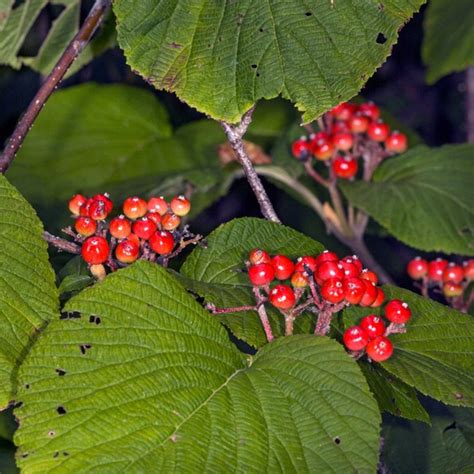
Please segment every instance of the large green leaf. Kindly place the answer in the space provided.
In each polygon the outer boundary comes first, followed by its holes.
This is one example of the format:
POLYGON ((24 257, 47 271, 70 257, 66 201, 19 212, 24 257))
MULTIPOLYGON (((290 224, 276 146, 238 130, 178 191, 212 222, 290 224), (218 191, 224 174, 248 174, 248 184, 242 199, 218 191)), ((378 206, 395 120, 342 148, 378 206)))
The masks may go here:
POLYGON ((347 1, 313 0, 270 1, 260 2, 245 0, 239 2, 195 0, 140 1, 116 0, 113 7, 118 21, 118 42, 125 52, 129 65, 157 88, 175 92, 185 102, 216 119, 235 122, 259 99, 281 95, 295 103, 306 121, 312 120, 333 106, 355 95, 366 81, 385 60, 397 38, 398 30, 424 2, 423 0, 347 1))
POLYGON ((423 43, 422 52, 423 60, 428 67, 427 76, 428 83, 432 84, 445 75, 455 72, 461 71, 474 64, 474 12, 472 0, 457 0, 453 2, 446 0, 431 0, 425 13, 424 22, 425 37, 423 43))
POLYGON ((16 372, 18 367, 38 333, 58 311, 58 298, 53 271, 48 260, 47 245, 42 238, 43 227, 31 207, 6 178, 0 175, 0 380, 0 410, 6 407, 15 396, 16 380, 16 372))
MULTIPOLYGON (((207 248, 197 247, 187 259, 181 269, 181 273, 189 280, 182 282, 190 289, 218 307, 226 308, 251 304, 256 304, 247 275, 242 271, 245 267, 245 261, 248 257, 249 251, 255 248, 262 248, 272 254, 281 253, 294 258, 304 255, 320 253, 323 249, 321 244, 290 228, 261 219, 251 218, 240 218, 227 223, 219 227, 206 238, 207 248)), ((254 347, 261 347, 267 341, 256 311, 247 311, 216 316, 238 337, 254 347)), ((268 308, 268 312, 275 335, 281 335, 284 330, 283 317, 275 310, 268 308)), ((297 331, 308 332, 312 321, 303 315, 296 320, 297 331)))
POLYGON ((474 255, 474 209, 472 205, 474 201, 474 168, 472 164, 474 153, 474 145, 450 145, 433 149, 422 146, 416 147, 405 154, 385 161, 376 172, 372 184, 361 181, 340 184, 347 198, 356 206, 365 211, 396 237, 409 245, 422 250, 474 255))
POLYGON ((67 304, 66 311, 74 311, 74 318, 52 321, 20 370, 22 406, 15 411, 21 426, 14 439, 19 447, 19 465, 28 472, 221 472, 225 471, 240 472, 374 472, 377 460, 379 421, 378 409, 357 366, 338 343, 327 338, 304 336, 283 338, 267 346, 254 357, 247 360, 229 341, 225 332, 163 268, 146 262, 141 262, 108 277, 104 282, 84 291, 67 304))
MULTIPOLYGON (((433 301, 403 289, 391 286, 383 286, 388 299, 397 298, 407 302, 413 314, 407 325, 407 333, 392 335, 390 337, 394 345, 394 355, 382 364, 383 368, 422 393, 450 405, 467 406, 474 406, 474 373, 473 369, 474 345, 474 322, 473 318, 433 301)), ((366 308, 352 307, 344 311, 344 318, 346 326, 354 324, 363 316, 369 313, 366 308)), ((382 310, 378 308, 370 311, 377 314, 382 310)))

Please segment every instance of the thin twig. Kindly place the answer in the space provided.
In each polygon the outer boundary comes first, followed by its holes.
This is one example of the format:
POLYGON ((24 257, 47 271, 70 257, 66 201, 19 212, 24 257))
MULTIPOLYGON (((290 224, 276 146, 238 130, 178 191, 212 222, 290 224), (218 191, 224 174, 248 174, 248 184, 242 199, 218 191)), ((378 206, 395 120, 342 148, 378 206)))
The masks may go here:
POLYGON ((268 316, 266 312, 264 304, 265 298, 262 296, 258 287, 253 287, 253 290, 255 297, 257 305, 257 311, 265 333, 268 342, 272 342, 274 338, 272 330, 268 316))
POLYGON ((466 117, 467 139, 468 143, 474 143, 474 66, 472 66, 467 69, 466 74, 466 117))
POLYGON ((74 61, 88 43, 99 25, 100 25, 111 3, 111 0, 96 0, 89 14, 78 32, 69 44, 51 73, 46 79, 41 87, 29 105, 28 108, 18 123, 3 153, 0 157, 0 173, 5 173, 9 167, 39 113, 74 61))
POLYGON ((217 308, 214 304, 210 303, 207 303, 205 307, 208 310, 213 314, 228 314, 237 312, 252 311, 257 311, 258 309, 257 305, 250 305, 234 307, 224 308, 217 308))
POLYGON ((315 181, 325 187, 328 188, 330 185, 329 181, 325 179, 314 169, 312 165, 311 160, 309 160, 304 163, 304 167, 308 175, 315 181))
POLYGON ((51 245, 61 251, 65 251, 69 253, 76 254, 80 254, 81 250, 80 246, 74 243, 53 235, 48 232, 44 231, 43 234, 43 239, 51 245))

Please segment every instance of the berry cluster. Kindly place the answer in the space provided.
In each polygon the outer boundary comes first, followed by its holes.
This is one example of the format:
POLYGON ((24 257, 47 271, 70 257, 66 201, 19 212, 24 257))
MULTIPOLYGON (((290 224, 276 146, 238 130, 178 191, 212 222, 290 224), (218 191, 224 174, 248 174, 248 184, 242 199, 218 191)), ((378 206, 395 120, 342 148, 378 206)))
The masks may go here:
POLYGON ((407 137, 402 133, 390 130, 390 126, 381 119, 379 108, 372 101, 358 105, 349 103, 341 103, 323 116, 320 122, 320 131, 300 138, 292 143, 292 155, 299 160, 307 162, 313 156, 316 160, 326 162, 330 168, 330 172, 334 177, 344 179, 352 179, 357 175, 359 168, 358 159, 367 156, 367 150, 368 146, 376 147, 377 154, 381 159, 394 154, 404 152, 407 148, 407 137))
POLYGON ((441 257, 431 261, 428 261, 420 257, 416 257, 407 264, 407 274, 414 280, 419 280, 423 295, 427 296, 430 289, 441 291, 447 300, 457 309, 468 309, 470 303, 464 308, 464 296, 469 287, 471 293, 474 293, 469 285, 474 279, 474 259, 469 259, 460 264, 453 262, 449 262, 441 257))
MULTIPOLYGON (((69 200, 69 209, 74 219, 74 231, 70 228, 63 230, 69 235, 73 237, 75 241, 81 244, 81 256, 91 266, 106 264, 112 271, 124 265, 132 263, 140 258, 156 262, 160 257, 165 258, 170 257, 178 244, 183 247, 183 238, 192 236, 186 229, 180 230, 181 218, 189 213, 191 206, 190 201, 183 196, 175 196, 169 203, 162 197, 152 197, 147 201, 139 197, 128 197, 123 203, 122 209, 124 214, 108 219, 113 210, 113 202, 107 194, 97 194, 90 199, 78 193, 69 200)), ((197 239, 192 239, 194 244, 197 239)))

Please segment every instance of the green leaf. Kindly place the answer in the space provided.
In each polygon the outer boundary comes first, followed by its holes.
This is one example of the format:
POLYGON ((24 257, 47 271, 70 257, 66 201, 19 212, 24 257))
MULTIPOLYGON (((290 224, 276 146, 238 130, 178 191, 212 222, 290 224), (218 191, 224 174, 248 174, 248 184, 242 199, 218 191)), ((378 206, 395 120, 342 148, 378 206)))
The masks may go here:
POLYGON ((396 237, 405 243, 421 250, 474 255, 474 210, 472 206, 474 199, 474 169, 472 162, 474 145, 449 145, 433 149, 423 146, 419 146, 398 157, 389 159, 376 171, 372 184, 361 181, 350 183, 341 183, 341 187, 345 195, 353 204, 366 212, 396 237))
POLYGON ((427 83, 432 84, 447 74, 461 71, 474 64, 474 50, 472 46, 474 42, 474 13, 471 0, 457 0, 453 2, 446 0, 431 0, 424 16, 424 28, 425 36, 422 46, 422 55, 424 63, 428 66, 427 75, 427 83))
MULTIPOLYGON (((255 299, 246 273, 242 272, 250 250, 261 247, 272 254, 282 253, 293 258, 308 254, 319 254, 323 249, 321 244, 290 228, 261 219, 251 218, 240 218, 220 226, 206 238, 207 248, 198 247, 191 253, 181 268, 181 273, 189 280, 182 282, 187 288, 205 298, 209 302, 223 308, 255 304, 255 299)), ((267 341, 256 311, 246 311, 216 316, 229 328, 234 335, 254 347, 260 347, 267 341)), ((284 331, 284 323, 282 315, 271 307, 267 309, 275 335, 282 335, 284 331)), ((296 320, 296 330, 307 333, 314 324, 311 319, 303 315, 296 320)))
POLYGON ((84 291, 68 303, 66 310, 80 313, 82 317, 51 322, 20 370, 22 407, 15 410, 21 426, 14 439, 19 447, 19 466, 28 472, 49 472, 55 470, 71 472, 123 471, 132 472, 219 472, 223 471, 288 472, 373 472, 376 467, 380 416, 376 405, 356 364, 334 340, 309 336, 295 336, 278 340, 247 361, 231 344, 225 332, 163 268, 146 262, 140 262, 105 278, 104 282, 84 291))
MULTIPOLYGON (((390 338, 394 345, 394 353, 392 357, 381 364, 384 369, 422 393, 450 405, 465 406, 474 406, 474 376, 472 364, 474 353, 474 321, 471 317, 404 289, 391 286, 383 286, 387 299, 397 298, 407 302, 412 310, 412 317, 408 323, 406 333, 391 335, 390 338)), ((346 327, 357 323, 361 317, 368 314, 368 309, 352 307, 343 312, 346 327)), ((377 308, 369 311, 379 315, 381 309, 377 308)))
POLYGON ((11 13, 14 2, 14 0, 0 0, 0 32, 2 31, 11 13))
POLYGON ((400 28, 424 2, 423 0, 386 0, 382 2, 356 2, 308 0, 257 2, 250 0, 235 2, 209 2, 205 0, 172 0, 143 2, 124 0, 115 0, 114 6, 118 27, 118 41, 125 53, 129 65, 157 88, 175 92, 180 99, 214 118, 234 123, 259 99, 281 96, 292 101, 303 114, 304 121, 310 121, 337 104, 354 96, 389 54, 400 28))
POLYGON ((16 372, 18 367, 38 333, 58 311, 58 298, 54 280, 54 274, 48 260, 47 245, 42 238, 42 226, 32 208, 11 184, 0 174, 0 325, 0 410, 6 407, 15 396, 16 380, 16 372))

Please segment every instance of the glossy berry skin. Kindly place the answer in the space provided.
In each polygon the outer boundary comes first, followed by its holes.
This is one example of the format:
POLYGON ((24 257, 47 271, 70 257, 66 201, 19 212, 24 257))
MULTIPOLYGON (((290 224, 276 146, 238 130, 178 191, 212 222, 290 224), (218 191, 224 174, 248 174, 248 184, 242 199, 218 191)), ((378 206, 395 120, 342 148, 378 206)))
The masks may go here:
POLYGON ((360 273, 363 269, 363 265, 361 261, 358 257, 357 255, 353 255, 349 257, 356 266, 358 267, 360 273))
POLYGON ((331 261, 338 262, 339 258, 336 253, 328 250, 324 250, 322 253, 317 256, 315 260, 316 266, 326 261, 331 261))
POLYGON ((140 245, 140 240, 138 236, 132 233, 130 233, 127 238, 127 240, 129 240, 137 244, 138 245, 140 245))
POLYGON ((113 203, 108 194, 95 194, 92 199, 96 201, 99 201, 104 203, 107 214, 108 214, 112 211, 113 207, 113 203))
POLYGON ((334 122, 331 129, 333 136, 340 133, 349 133, 350 131, 348 123, 348 121, 344 120, 339 120, 335 122, 334 122))
POLYGON ((135 242, 131 240, 126 239, 121 241, 117 244, 115 250, 115 255, 118 261, 122 263, 131 263, 137 260, 139 253, 139 245, 135 242))
POLYGON ((379 283, 378 282, 378 277, 376 273, 372 271, 367 269, 363 269, 360 274, 360 277, 363 279, 370 281, 375 284, 379 283))
POLYGON ((373 140, 379 142, 384 142, 389 135, 390 129, 389 125, 381 121, 376 121, 370 123, 367 130, 367 135, 373 140))
POLYGON ((369 337, 370 340, 376 337, 381 336, 385 333, 386 328, 383 319, 375 315, 370 315, 363 317, 359 324, 361 328, 365 330, 369 337))
POLYGON ((385 296, 384 292, 381 288, 377 288, 377 294, 376 298, 372 304, 371 303, 370 307, 378 307, 382 305, 385 300, 385 296))
POLYGON ((135 197, 130 197, 125 200, 123 204, 123 211, 126 216, 131 219, 136 219, 144 216, 148 209, 146 201, 138 197, 134 196, 135 197))
POLYGON ((157 212, 149 212, 144 216, 146 217, 154 222, 157 226, 161 224, 162 216, 157 212))
POLYGON ((366 116, 362 114, 358 111, 356 114, 351 117, 348 121, 349 129, 354 133, 362 133, 366 132, 370 122, 370 119, 366 116))
POLYGON ((296 288, 304 288, 308 286, 309 285, 309 281, 306 272, 296 271, 295 271, 291 277, 291 285, 296 288))
POLYGON ((411 311, 409 308, 407 303, 402 301, 398 299, 395 299, 388 302, 384 309, 385 317, 390 321, 396 324, 405 324, 411 317, 411 311))
POLYGON ((444 296, 448 298, 461 296, 463 293, 464 289, 462 285, 458 283, 448 281, 443 284, 443 292, 444 296))
POLYGON ((280 309, 285 310, 291 309, 295 305, 296 301, 294 290, 289 286, 280 284, 273 287, 269 293, 269 300, 272 305, 280 309))
POLYGON ((265 251, 261 249, 253 249, 249 254, 249 259, 250 263, 254 265, 262 263, 271 263, 271 258, 269 254, 265 251))
POLYGON ((345 331, 343 335, 343 342, 346 348, 352 351, 359 351, 365 348, 369 341, 369 336, 363 328, 359 326, 352 326, 345 331))
POLYGON ((338 132, 340 133, 336 133, 332 136, 332 140, 334 145, 336 149, 343 151, 347 151, 351 149, 353 145, 354 140, 352 134, 348 132, 338 132))
POLYGON ((352 261, 353 260, 349 257, 344 257, 344 258, 340 260, 339 264, 341 265, 344 272, 344 277, 347 278, 355 277, 359 276, 360 272, 358 265, 352 261))
POLYGON ((176 196, 171 200, 170 205, 171 211, 176 215, 180 217, 184 217, 185 216, 190 212, 191 208, 191 204, 189 200, 184 196, 182 195, 178 195, 180 196, 176 196))
POLYGON ((379 336, 369 341, 366 347, 366 352, 369 358, 376 362, 382 362, 388 359, 392 356, 393 352, 393 345, 387 337, 383 336, 379 336))
POLYGON ((322 161, 328 160, 334 152, 334 145, 330 139, 326 141, 321 141, 317 143, 312 146, 312 151, 313 155, 317 160, 322 161))
POLYGON ((97 221, 101 221, 106 219, 108 215, 107 207, 104 201, 100 200, 93 199, 89 206, 88 213, 89 217, 97 221))
POLYGON ((73 215, 78 216, 80 213, 80 208, 86 203, 87 199, 87 198, 80 194, 75 194, 70 200, 68 206, 70 211, 73 215))
POLYGON ((424 259, 418 256, 413 259, 408 263, 407 268, 407 272, 410 277, 415 280, 421 279, 427 275, 428 271, 428 262, 424 259))
POLYGON ((87 237, 91 236, 95 233, 97 229, 97 225, 96 221, 88 217, 79 216, 76 220, 74 225, 76 232, 82 236, 87 237))
POLYGON ((175 214, 171 213, 168 213, 162 216, 161 225, 163 229, 170 231, 174 230, 179 227, 179 226, 181 222, 181 218, 175 214))
POLYGON ((169 232, 165 230, 160 230, 162 231, 157 231, 150 237, 149 242, 151 249, 155 252, 160 255, 166 255, 172 252, 175 243, 173 235, 169 232))
POLYGON ((293 273, 295 266, 291 259, 283 255, 277 255, 270 259, 275 272, 275 278, 279 280, 285 280, 291 277, 293 273))
POLYGON ((317 265, 316 260, 314 257, 310 256, 305 256, 298 258, 297 262, 295 266, 295 271, 306 272, 314 272, 316 269, 317 265))
POLYGON ((85 240, 82 245, 81 252, 83 259, 89 264, 95 265, 104 263, 108 258, 110 249, 107 241, 105 238, 98 236, 92 236, 85 240))
POLYGON ((466 280, 470 281, 474 280, 474 259, 470 259, 470 260, 464 262, 463 265, 464 272, 464 276, 466 280))
POLYGON ((129 220, 122 215, 117 217, 116 217, 111 220, 109 226, 109 232, 114 238, 121 239, 128 237, 131 232, 131 224, 129 220))
POLYGON ((324 281, 331 278, 335 278, 341 280, 344 278, 344 271, 342 266, 337 262, 327 261, 320 264, 317 268, 315 274, 316 279, 320 281, 324 281))
POLYGON ((349 303, 355 305, 359 304, 366 290, 365 284, 363 280, 357 277, 353 277, 351 278, 344 278, 343 283, 344 299, 349 303))
POLYGON ((352 115, 355 111, 355 106, 352 104, 345 102, 343 102, 333 108, 330 112, 332 116, 338 120, 348 120, 352 115))
POLYGON ((428 263, 428 278, 434 281, 439 281, 439 282, 443 280, 443 277, 444 271, 448 265, 448 261, 444 259, 439 258, 435 260, 428 263))
POLYGON ((150 198, 147 204, 147 207, 150 212, 155 212, 161 215, 167 214, 168 210, 168 204, 165 199, 161 196, 159 197, 154 197, 150 198))
POLYGON ((366 307, 370 306, 376 301, 378 293, 377 288, 374 283, 368 280, 366 280, 362 279, 365 285, 365 291, 360 302, 359 303, 360 306, 366 307))
POLYGON ((297 159, 303 160, 309 157, 311 153, 311 146, 309 141, 304 137, 301 138, 297 140, 296 140, 292 143, 291 152, 292 150, 292 155, 297 159))
POLYGON ((334 304, 341 303, 344 299, 344 293, 343 284, 341 280, 336 278, 331 278, 323 282, 320 288, 320 292, 322 297, 327 301, 334 304))
POLYGON ((406 135, 397 131, 393 131, 385 140, 385 148, 389 151, 395 153, 402 153, 406 151, 408 144, 406 135))
POLYGON ((358 169, 358 162, 354 159, 341 156, 337 156, 331 163, 332 170, 335 176, 342 179, 350 179, 354 177, 357 173, 358 169))
POLYGON ((89 212, 91 204, 95 201, 91 198, 88 198, 85 203, 81 206, 79 211, 80 215, 86 217, 90 217, 90 216, 89 212))
POLYGON ((147 240, 156 232, 157 226, 153 220, 147 217, 143 217, 135 221, 132 226, 132 230, 135 235, 142 239, 147 240))
POLYGON ((260 264, 249 266, 248 271, 249 279, 254 286, 265 286, 272 282, 275 276, 275 272, 273 266, 269 263, 260 263, 260 264))
POLYGON ((372 102, 368 102, 360 105, 358 111, 363 115, 374 121, 379 119, 380 115, 380 110, 377 105, 372 102))
POLYGON ((462 266, 453 263, 449 263, 444 270, 443 275, 443 282, 447 282, 460 283, 464 278, 464 270, 462 266))

